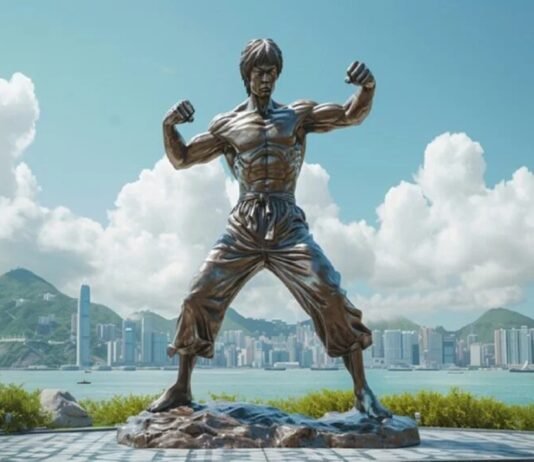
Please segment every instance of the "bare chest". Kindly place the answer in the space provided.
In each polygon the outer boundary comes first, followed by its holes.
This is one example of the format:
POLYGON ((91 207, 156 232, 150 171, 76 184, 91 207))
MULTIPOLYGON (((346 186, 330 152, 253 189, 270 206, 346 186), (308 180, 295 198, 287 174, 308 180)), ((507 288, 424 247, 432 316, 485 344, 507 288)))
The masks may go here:
POLYGON ((301 143, 297 140, 298 117, 293 109, 285 108, 275 110, 266 117, 262 117, 256 112, 244 112, 238 115, 231 121, 224 134, 225 139, 234 149, 236 154, 241 154, 256 151, 260 148, 290 149, 301 143))

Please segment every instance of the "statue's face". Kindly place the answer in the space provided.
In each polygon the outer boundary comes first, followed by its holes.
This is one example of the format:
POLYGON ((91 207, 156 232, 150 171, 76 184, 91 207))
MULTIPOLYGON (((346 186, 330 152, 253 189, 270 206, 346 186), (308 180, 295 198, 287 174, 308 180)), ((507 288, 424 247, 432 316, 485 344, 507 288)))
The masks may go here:
POLYGON ((270 97, 274 90, 275 84, 278 74, 276 66, 272 65, 260 65, 252 67, 249 84, 251 93, 258 97, 263 98, 270 97))

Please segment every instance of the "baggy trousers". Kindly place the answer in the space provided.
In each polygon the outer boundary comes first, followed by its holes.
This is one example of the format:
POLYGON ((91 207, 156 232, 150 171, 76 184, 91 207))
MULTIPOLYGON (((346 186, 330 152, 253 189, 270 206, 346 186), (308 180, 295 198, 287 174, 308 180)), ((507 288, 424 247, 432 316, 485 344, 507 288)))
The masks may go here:
POLYGON ((267 268, 282 281, 313 321, 317 333, 330 357, 343 356, 357 349, 364 349, 372 343, 371 331, 361 322, 361 311, 354 307, 340 287, 340 276, 311 235, 303 212, 295 203, 293 195, 288 193, 247 193, 242 195, 238 203, 231 212, 226 230, 214 246, 192 282, 190 292, 184 300, 173 343, 180 354, 213 357, 215 340, 228 307, 245 283, 261 269, 267 268))

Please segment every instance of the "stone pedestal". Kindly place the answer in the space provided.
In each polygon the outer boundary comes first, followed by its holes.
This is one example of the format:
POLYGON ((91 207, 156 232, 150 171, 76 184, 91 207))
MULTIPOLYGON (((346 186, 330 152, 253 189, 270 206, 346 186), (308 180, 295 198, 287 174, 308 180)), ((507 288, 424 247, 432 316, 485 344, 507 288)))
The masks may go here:
POLYGON ((319 419, 313 419, 295 414, 288 414, 271 407, 242 403, 213 402, 206 405, 193 404, 189 407, 184 406, 166 412, 152 413, 145 411, 138 415, 130 417, 125 425, 118 428, 117 439, 119 443, 138 448, 259 448, 264 447, 297 448, 305 447, 318 448, 396 448, 416 445, 420 443, 418 428, 414 420, 407 417, 394 416, 381 422, 369 418, 354 410, 344 413, 330 413, 319 419))

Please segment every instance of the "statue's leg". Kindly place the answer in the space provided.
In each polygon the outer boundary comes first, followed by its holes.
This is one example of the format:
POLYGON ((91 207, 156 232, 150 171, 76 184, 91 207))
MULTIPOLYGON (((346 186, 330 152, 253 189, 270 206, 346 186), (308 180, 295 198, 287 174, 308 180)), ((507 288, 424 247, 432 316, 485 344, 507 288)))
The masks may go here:
POLYGON ((261 252, 246 251, 236 246, 229 235, 224 235, 215 246, 193 281, 189 295, 184 300, 177 324, 177 330, 173 341, 167 351, 169 355, 179 354, 180 358, 179 372, 176 383, 171 386, 155 401, 150 405, 149 410, 153 412, 160 412, 181 405, 188 404, 192 401, 191 378, 196 356, 213 357, 214 342, 222 323, 227 308, 242 287, 262 266, 263 257, 261 252))
POLYGON ((295 238, 293 245, 279 249, 269 255, 267 268, 279 277, 312 319, 317 333, 331 358, 341 356, 353 380, 357 409, 373 418, 382 419, 391 416, 391 412, 383 407, 373 393, 366 381, 362 354, 362 350, 366 348, 372 343, 370 330, 361 322, 361 312, 350 303, 340 285, 340 276, 310 235, 301 231, 295 238))
POLYGON ((361 412, 371 417, 381 420, 391 417, 392 413, 380 403, 368 385, 365 376, 365 372, 362 351, 361 349, 357 349, 352 352, 342 356, 345 366, 351 375, 353 381, 356 400, 355 407, 361 412))
POLYGON ((180 362, 177 382, 170 387, 156 400, 149 406, 148 410, 151 412, 159 412, 180 406, 190 404, 192 400, 191 385, 191 376, 195 361, 195 355, 180 355, 180 362))

